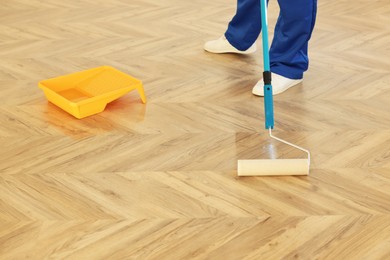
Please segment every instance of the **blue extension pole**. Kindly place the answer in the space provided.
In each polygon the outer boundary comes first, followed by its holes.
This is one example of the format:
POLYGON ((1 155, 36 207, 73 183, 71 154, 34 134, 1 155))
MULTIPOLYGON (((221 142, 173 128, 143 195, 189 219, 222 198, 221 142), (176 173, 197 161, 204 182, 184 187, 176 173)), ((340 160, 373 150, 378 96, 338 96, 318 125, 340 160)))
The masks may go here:
POLYGON ((263 55, 264 73, 263 71, 264 89, 264 98, 265 120, 265 129, 274 129, 274 119, 273 98, 271 80, 270 62, 269 53, 268 29, 267 14, 267 4, 266 0, 260 0, 261 17, 262 29, 262 35, 263 55))

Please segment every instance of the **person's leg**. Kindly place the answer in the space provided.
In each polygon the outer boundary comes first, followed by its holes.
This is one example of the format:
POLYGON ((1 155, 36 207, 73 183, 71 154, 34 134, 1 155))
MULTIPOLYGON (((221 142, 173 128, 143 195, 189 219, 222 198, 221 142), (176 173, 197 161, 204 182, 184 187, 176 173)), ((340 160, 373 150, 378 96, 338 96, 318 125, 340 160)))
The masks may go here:
MULTIPOLYGON (((308 42, 311 36, 315 22, 317 6, 317 0, 278 0, 280 8, 280 12, 275 29, 273 39, 270 50, 270 58, 272 77, 273 95, 281 93, 298 84, 302 81, 303 74, 308 68, 308 42)), ((264 85, 261 79, 254 87, 252 91, 253 95, 264 96, 264 85)))
POLYGON ((239 50, 242 51, 246 50, 254 44, 260 34, 261 28, 260 0, 238 0, 236 14, 229 23, 227 31, 225 32, 225 36, 229 43, 239 50))
POLYGON ((308 68, 309 61, 308 58, 308 42, 311 36, 314 26, 316 17, 317 5, 317 0, 278 0, 280 8, 280 12, 274 32, 274 37, 271 45, 270 52, 271 71, 279 75, 292 79, 302 79, 304 73, 308 68))

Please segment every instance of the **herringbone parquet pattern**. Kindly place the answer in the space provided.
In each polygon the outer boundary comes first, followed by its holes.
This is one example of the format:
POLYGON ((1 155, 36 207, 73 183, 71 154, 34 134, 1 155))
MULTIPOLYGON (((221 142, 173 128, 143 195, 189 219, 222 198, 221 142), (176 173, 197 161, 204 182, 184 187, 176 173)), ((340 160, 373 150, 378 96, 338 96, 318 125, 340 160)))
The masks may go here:
MULTIPOLYGON (((236 178, 236 159, 278 156, 293 157, 302 155, 270 141, 263 127, 263 100, 250 94, 262 71, 261 51, 248 56, 210 54, 202 50, 203 42, 221 36, 235 10, 236 1, 122 0, 39 0, 3 0, 0 9, 0 259, 333 259, 390 259, 390 4, 387 0, 319 1, 318 20, 310 46, 311 65, 303 84, 275 98, 277 135, 310 149, 313 157, 311 175, 307 177, 236 178), (136 93, 131 93, 109 105, 104 113, 81 120, 75 119, 46 101, 36 82, 41 80, 102 65, 110 65, 143 80, 149 103, 143 106, 136 93)), ((276 1, 270 1, 270 32, 275 23, 278 10, 276 1)))

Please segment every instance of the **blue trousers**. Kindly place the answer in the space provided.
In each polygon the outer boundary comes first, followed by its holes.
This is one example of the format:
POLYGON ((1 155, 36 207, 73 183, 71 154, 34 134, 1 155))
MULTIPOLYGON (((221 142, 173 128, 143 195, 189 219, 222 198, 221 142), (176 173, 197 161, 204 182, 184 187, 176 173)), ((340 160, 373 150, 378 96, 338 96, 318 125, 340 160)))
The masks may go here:
MULTIPOLYGON (((317 0, 278 0, 280 11, 274 31, 274 37, 270 49, 270 55, 271 71, 282 76, 293 79, 299 79, 303 78, 303 74, 308 68, 309 63, 308 56, 308 42, 311 36, 315 22, 317 10, 317 0)), ((225 36, 229 42, 237 49, 242 51, 248 49, 257 39, 261 30, 261 23, 260 0, 237 0, 237 10, 235 15, 229 24, 225 36)))

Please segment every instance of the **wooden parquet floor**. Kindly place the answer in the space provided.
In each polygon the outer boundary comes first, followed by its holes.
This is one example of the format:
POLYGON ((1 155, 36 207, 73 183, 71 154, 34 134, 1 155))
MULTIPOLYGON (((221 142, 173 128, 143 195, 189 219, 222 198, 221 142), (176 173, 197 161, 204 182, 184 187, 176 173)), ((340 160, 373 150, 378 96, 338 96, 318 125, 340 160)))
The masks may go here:
MULTIPOLYGON (((236 159, 303 156, 270 141, 263 126, 263 99, 252 96, 251 89, 262 73, 261 51, 251 55, 219 55, 203 52, 203 42, 221 36, 235 11, 236 1, 124 0, 2 0, 0 7, 0 259, 311 259, 390 259, 390 4, 388 0, 320 0, 317 23, 310 45, 310 67, 302 84, 275 98, 276 135, 310 149, 313 157, 311 175, 306 177, 266 177, 236 178, 236 159), (149 102, 143 106, 135 91, 110 104, 103 113, 81 120, 76 119, 46 101, 37 85, 38 81, 103 65, 110 65, 142 80, 149 102)), ((277 1, 271 1, 269 12, 271 35, 278 11, 277 1)))

